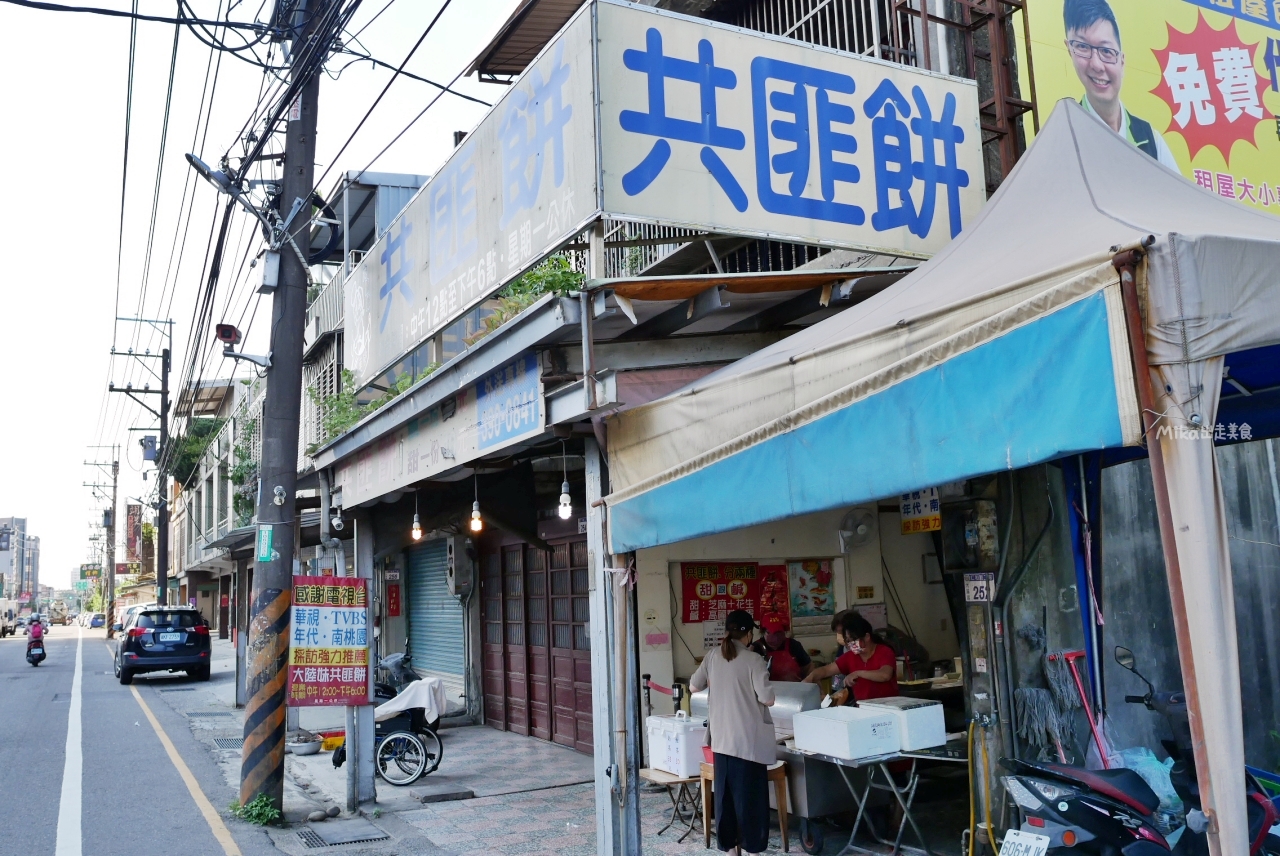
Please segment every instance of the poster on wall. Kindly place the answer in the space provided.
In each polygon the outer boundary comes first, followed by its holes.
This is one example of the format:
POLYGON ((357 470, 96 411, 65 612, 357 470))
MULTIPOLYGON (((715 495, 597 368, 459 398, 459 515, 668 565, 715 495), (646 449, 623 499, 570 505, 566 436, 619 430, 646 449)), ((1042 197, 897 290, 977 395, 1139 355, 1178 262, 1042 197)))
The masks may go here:
POLYGON ((925 532, 942 531, 939 493, 935 487, 928 489, 902 494, 899 501, 901 517, 901 534, 905 535, 925 532))
MULTIPOLYGON (((1275 116, 1280 113, 1280 4, 1258 0, 1044 0, 1029 19, 1036 95, 1042 122, 1058 99, 1073 98, 1140 150, 1215 194, 1264 211, 1280 214, 1280 135, 1275 116)), ((1023 92, 1031 91, 1024 71, 1023 92)))
POLYGON ((754 562, 699 562, 695 563, 680 563, 683 595, 682 622, 697 623, 724 619, 730 611, 741 609, 751 613, 757 620, 761 589, 759 565, 754 562))
POLYGON ((787 566, 788 575, 790 579, 790 604, 792 616, 799 619, 834 615, 835 596, 832 588, 833 580, 832 563, 828 558, 819 560, 800 560, 789 562, 787 566))
POLYGON ((292 623, 289 655, 287 701, 288 706, 361 705, 370 704, 369 689, 368 587, 366 579, 327 576, 293 576, 292 623))

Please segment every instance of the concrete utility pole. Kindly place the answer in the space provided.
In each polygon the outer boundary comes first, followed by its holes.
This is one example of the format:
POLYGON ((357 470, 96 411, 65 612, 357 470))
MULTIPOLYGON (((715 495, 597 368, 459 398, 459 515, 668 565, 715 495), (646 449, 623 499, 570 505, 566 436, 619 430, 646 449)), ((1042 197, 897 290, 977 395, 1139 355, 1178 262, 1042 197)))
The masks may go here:
POLYGON ((111 504, 105 521, 106 527, 106 581, 104 598, 106 602, 107 630, 108 639, 113 637, 115 587, 116 531, 116 514, 118 498, 118 477, 119 469, 118 446, 113 449, 111 472, 111 504))
MULTIPOLYGON (((302 363, 308 277, 305 261, 308 251, 320 74, 314 73, 307 78, 288 112, 280 213, 285 218, 296 203, 302 206, 288 228, 297 250, 286 241, 282 247, 277 290, 273 297, 271 358, 262 418, 261 500, 259 508, 258 552, 269 551, 270 559, 257 561, 250 601, 247 656, 248 690, 241 777, 240 800, 243 805, 264 794, 278 808, 282 808, 284 768, 285 712, 292 579, 295 547, 296 485, 302 381, 302 363)), ((296 82, 308 69, 299 67, 298 58, 309 52, 301 48, 333 0, 304 0, 297 5, 292 24, 302 30, 293 34, 291 78, 296 82)))

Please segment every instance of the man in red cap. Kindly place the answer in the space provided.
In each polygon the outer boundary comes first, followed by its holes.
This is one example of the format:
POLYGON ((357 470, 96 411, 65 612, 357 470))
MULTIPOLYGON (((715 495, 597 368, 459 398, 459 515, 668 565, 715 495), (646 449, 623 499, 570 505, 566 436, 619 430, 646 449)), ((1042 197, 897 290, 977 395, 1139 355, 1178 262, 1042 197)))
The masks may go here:
POLYGON ((763 617, 760 623, 765 635, 751 646, 752 650, 764 657, 768 664, 770 680, 776 682, 800 682, 813 668, 811 659, 801 644, 794 639, 787 636, 788 624, 783 616, 773 613, 763 617))

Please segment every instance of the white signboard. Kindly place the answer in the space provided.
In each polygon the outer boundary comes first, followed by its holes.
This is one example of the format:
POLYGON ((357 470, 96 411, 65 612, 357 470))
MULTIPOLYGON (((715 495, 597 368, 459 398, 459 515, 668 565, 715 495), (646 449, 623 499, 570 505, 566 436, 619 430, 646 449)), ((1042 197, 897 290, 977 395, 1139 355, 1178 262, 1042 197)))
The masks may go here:
POLYGON ((964 577, 965 603, 988 603, 992 601, 994 596, 994 573, 965 573, 964 577))
POLYGON ((482 378, 477 385, 460 391, 442 407, 437 406, 337 465, 336 482, 342 488, 343 503, 349 508, 449 470, 488 452, 497 450, 541 433, 544 429, 545 413, 537 356, 528 353, 482 378))
POLYGON ((361 387, 569 240, 599 215, 719 232, 924 257, 940 249, 976 216, 985 199, 976 83, 613 0, 598 0, 579 11, 416 196, 355 270, 344 287, 345 363, 361 387))
POLYGON ((344 290, 345 364, 361 387, 581 230, 596 212, 596 151, 590 15, 580 13, 519 79, 415 197, 351 275, 344 290))
POLYGON ((640 7, 599 2, 600 130, 605 211, 614 216, 648 219, 713 231, 918 255, 934 254, 976 216, 985 199, 977 83, 640 7))

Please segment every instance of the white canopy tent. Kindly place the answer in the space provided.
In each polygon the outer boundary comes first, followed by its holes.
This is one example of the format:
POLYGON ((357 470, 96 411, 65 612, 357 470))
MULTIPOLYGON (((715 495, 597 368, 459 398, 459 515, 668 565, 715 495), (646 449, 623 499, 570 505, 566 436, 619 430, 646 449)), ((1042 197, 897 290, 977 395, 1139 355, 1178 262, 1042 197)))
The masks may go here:
POLYGON ((1184 678, 1191 709, 1203 803, 1217 818, 1216 853, 1247 854, 1238 656, 1225 518, 1211 432, 1226 355, 1280 343, 1280 294, 1271 271, 1280 270, 1280 220, 1197 187, 1133 147, 1073 102, 1063 101, 979 219, 931 261, 880 294, 653 403, 619 414, 609 422, 609 534, 612 552, 624 552, 878 498, 1086 451, 1139 445, 1147 430, 1184 678), (1125 248, 1140 248, 1126 289, 1112 257, 1125 248), (1131 348, 1130 329, 1145 332, 1145 348, 1131 348))

